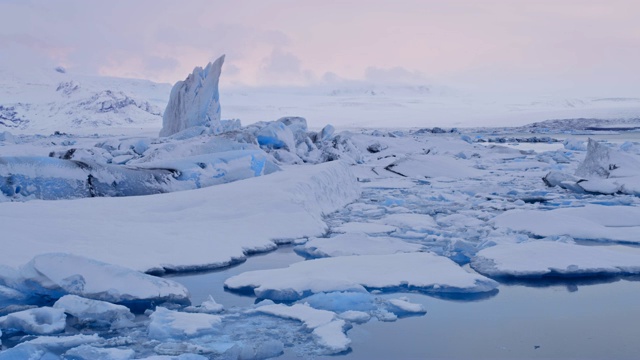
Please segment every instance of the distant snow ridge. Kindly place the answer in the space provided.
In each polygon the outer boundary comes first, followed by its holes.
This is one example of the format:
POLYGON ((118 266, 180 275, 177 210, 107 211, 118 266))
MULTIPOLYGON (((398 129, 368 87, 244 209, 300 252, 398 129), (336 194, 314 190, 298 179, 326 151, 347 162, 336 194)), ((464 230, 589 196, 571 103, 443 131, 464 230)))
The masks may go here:
POLYGON ((178 81, 172 89, 169 101, 163 117, 163 127, 159 136, 170 136, 190 127, 199 126, 206 126, 211 128, 214 133, 219 133, 221 112, 218 87, 221 70, 225 56, 223 55, 214 62, 207 65, 204 69, 196 67, 190 75, 183 81, 178 81))

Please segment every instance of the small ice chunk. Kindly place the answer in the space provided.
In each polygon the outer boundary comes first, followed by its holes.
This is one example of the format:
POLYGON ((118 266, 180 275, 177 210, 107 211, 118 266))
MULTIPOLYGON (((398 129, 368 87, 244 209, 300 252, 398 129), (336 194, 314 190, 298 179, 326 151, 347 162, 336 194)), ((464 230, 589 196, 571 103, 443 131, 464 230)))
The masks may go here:
POLYGON ((413 315, 418 314, 422 314, 427 313, 422 304, 412 303, 405 297, 402 298, 392 299, 387 300, 389 305, 389 310, 395 314, 399 316, 413 315))
POLYGON ((341 225, 334 229, 332 231, 343 233, 357 233, 376 234, 389 233, 398 229, 393 226, 375 223, 363 222, 349 222, 341 225))
POLYGON ((257 140, 260 146, 272 149, 284 149, 290 151, 295 151, 296 149, 294 136, 292 130, 283 123, 281 122, 271 122, 256 133, 257 140))
POLYGON ((187 312, 198 313, 210 313, 210 314, 223 312, 224 306, 216 302, 210 294, 209 296, 209 300, 202 301, 201 305, 195 306, 188 306, 183 310, 187 312))
POLYGON ((7 329, 14 329, 28 334, 41 335, 46 335, 58 333, 64 331, 66 324, 66 315, 63 310, 49 307, 43 307, 39 308, 34 308, 9 314, 0 318, 0 328, 7 329))
POLYGON ((371 316, 367 313, 362 311, 352 310, 347 310, 337 315, 342 319, 355 323, 364 323, 370 320, 371 316))
POLYGON ((394 226, 399 228, 413 231, 423 233, 437 228, 437 224, 431 216, 424 214, 405 213, 407 214, 390 214, 377 221, 379 223, 394 226))
POLYGON ((110 324, 117 321, 128 320, 133 320, 134 316, 127 307, 102 301, 84 298, 74 295, 65 295, 57 301, 53 306, 55 308, 63 309, 66 313, 75 317, 82 322, 95 322, 105 324, 110 324))
POLYGON ((173 311, 163 307, 157 307, 155 311, 150 316, 151 321, 148 328, 149 337, 157 340, 195 337, 215 333, 218 329, 218 325, 220 325, 222 320, 221 316, 201 313, 189 313, 173 311))
POLYGON ((104 348, 100 348, 89 345, 83 345, 70 349, 64 355, 64 359, 69 360, 128 360, 133 359, 135 355, 135 351, 131 349, 104 348))

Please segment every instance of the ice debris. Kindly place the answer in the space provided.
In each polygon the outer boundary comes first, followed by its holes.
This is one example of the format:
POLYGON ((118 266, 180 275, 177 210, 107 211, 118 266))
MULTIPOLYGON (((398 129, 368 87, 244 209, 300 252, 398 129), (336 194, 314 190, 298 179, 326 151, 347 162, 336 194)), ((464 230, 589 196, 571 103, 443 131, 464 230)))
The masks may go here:
POLYGON ((66 325, 66 316, 64 310, 50 307, 40 307, 12 313, 0 318, 0 328, 16 330, 27 334, 40 335, 48 335, 63 332, 66 325))
POLYGON ((133 320, 134 316, 127 307, 103 301, 89 299, 73 295, 65 295, 54 303, 53 308, 61 309, 66 313, 73 316, 81 322, 86 323, 95 323, 107 326, 133 320))
POLYGON ((202 313, 188 313, 170 310, 163 307, 157 307, 155 311, 149 317, 151 321, 148 328, 149 337, 157 340, 174 339, 182 339, 190 337, 195 337, 215 333, 222 320, 221 316, 202 313))

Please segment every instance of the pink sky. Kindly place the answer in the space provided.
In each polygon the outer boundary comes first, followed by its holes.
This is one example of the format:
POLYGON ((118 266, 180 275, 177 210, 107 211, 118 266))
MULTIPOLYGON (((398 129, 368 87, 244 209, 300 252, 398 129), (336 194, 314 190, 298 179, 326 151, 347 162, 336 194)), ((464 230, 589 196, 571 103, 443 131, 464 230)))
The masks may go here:
POLYGON ((60 64, 78 72, 127 77, 134 77, 172 83, 183 78, 196 66, 203 66, 223 53, 227 55, 222 83, 226 85, 313 85, 332 79, 350 79, 383 82, 461 84, 500 91, 515 91, 523 87, 543 90, 590 91, 621 94, 637 93, 640 82, 640 1, 634 0, 537 0, 432 1, 424 0, 383 1, 379 0, 297 0, 176 1, 164 0, 59 1, 0 0, 0 12, 4 15, 0 27, 0 66, 60 64))

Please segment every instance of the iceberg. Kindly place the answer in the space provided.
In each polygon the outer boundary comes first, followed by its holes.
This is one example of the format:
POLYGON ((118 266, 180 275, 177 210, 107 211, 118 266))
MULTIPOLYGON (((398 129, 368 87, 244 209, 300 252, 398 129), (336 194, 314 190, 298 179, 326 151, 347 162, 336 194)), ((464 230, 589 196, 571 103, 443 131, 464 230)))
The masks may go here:
POLYGON ((190 75, 183 81, 178 81, 172 89, 169 101, 163 115, 163 126, 159 136, 163 137, 170 136, 191 127, 198 126, 209 127, 214 134, 221 133, 221 111, 218 86, 225 55, 223 55, 212 63, 208 64, 204 69, 196 67, 190 75))
MULTIPOLYGON (((182 304, 189 303, 189 294, 186 288, 180 284, 170 280, 156 277, 138 272, 121 266, 110 264, 76 255, 55 253, 39 255, 20 269, 21 280, 20 289, 27 293, 54 298, 58 298, 68 294, 77 295, 85 298, 123 304, 134 308, 139 306, 146 307, 153 303, 170 302, 182 304)), ((96 304, 84 303, 89 307, 96 304)), ((64 313, 63 309, 55 309, 64 313)), ((74 298, 63 301, 73 301, 74 298)), ((82 306, 77 303, 72 306, 82 306)))
POLYGON ((562 276, 570 277, 575 276, 594 276, 635 275, 640 274, 640 249, 633 247, 619 245, 611 246, 587 246, 551 241, 532 241, 516 244, 504 244, 480 250, 471 261, 472 268, 485 275, 493 277, 499 276, 510 277, 528 277, 533 278, 551 276, 555 277, 562 276))
POLYGON ((45 201, 33 201, 21 203, 0 202, 0 216, 4 233, 10 234, 12 246, 0 250, 0 263, 17 268, 41 253, 69 253, 140 271, 157 273, 216 268, 239 262, 246 258, 247 253, 271 250, 277 247, 275 241, 323 235, 328 229, 324 216, 341 208, 361 195, 359 185, 349 166, 337 161, 318 165, 297 167, 273 174, 195 190, 140 197, 110 198, 89 198, 51 202, 45 201))
POLYGON ((401 253, 389 255, 374 255, 344 256, 311 260, 292 264, 288 268, 252 271, 233 276, 225 281, 225 287, 231 290, 245 292, 252 292, 259 298, 287 301, 297 300, 313 294, 335 291, 348 291, 363 292, 368 289, 395 290, 399 289, 410 290, 417 290, 429 293, 475 293, 492 292, 499 285, 494 281, 483 276, 467 272, 448 258, 430 253, 401 253))
POLYGON ((48 307, 40 307, 12 313, 0 318, 0 328, 5 329, 10 329, 22 332, 27 334, 40 335, 48 335, 63 332, 66 325, 66 316, 64 310, 48 307))
POLYGON ((64 359, 67 360, 130 360, 135 358, 135 351, 131 349, 103 348, 93 346, 85 344, 71 349, 64 353, 64 359))
POLYGON ((73 295, 65 295, 59 299, 54 303, 53 308, 60 309, 84 323, 95 323, 109 326, 127 320, 133 320, 134 316, 127 307, 103 301, 89 299, 73 295))

